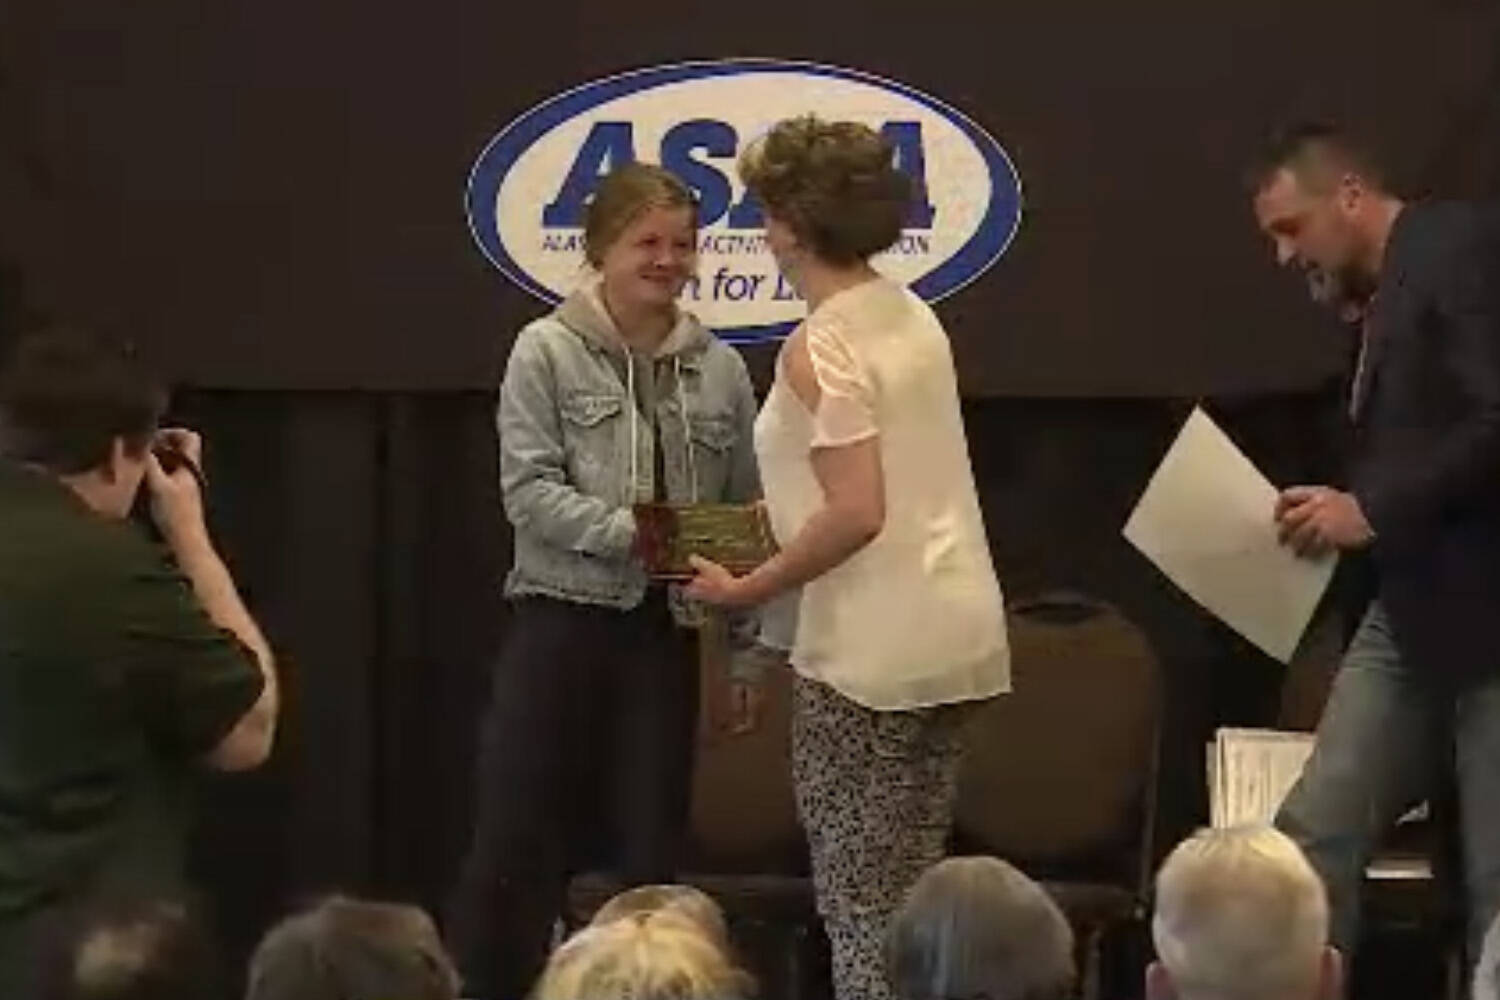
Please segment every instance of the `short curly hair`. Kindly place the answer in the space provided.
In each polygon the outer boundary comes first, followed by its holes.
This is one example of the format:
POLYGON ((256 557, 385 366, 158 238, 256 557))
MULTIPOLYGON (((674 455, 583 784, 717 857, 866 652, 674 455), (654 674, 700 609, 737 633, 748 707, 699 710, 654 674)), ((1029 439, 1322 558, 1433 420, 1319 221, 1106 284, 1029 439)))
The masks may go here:
POLYGON ((738 169, 748 188, 769 215, 786 224, 821 260, 840 267, 858 263, 892 246, 899 238, 915 194, 910 178, 895 166, 893 145, 875 129, 852 121, 825 121, 811 115, 783 120, 743 152, 738 169))

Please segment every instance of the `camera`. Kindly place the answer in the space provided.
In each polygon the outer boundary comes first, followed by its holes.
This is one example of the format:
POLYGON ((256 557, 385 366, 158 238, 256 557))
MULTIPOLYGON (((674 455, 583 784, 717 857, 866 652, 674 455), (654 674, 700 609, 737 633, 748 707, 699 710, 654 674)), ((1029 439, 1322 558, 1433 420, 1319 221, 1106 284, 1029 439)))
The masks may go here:
MULTIPOLYGON (((150 449, 163 471, 169 476, 184 468, 193 476, 201 493, 206 493, 206 480, 200 468, 175 442, 165 435, 159 435, 151 444, 150 449)), ((150 513, 150 488, 143 483, 132 506, 131 517, 141 525, 155 538, 160 539, 160 533, 150 513)))

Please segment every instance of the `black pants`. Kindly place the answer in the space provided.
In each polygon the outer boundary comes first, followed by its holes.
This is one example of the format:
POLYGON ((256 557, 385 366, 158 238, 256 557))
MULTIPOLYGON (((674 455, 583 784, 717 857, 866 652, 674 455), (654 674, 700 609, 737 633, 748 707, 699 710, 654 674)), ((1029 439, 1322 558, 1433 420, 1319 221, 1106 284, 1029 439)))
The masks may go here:
POLYGON ((672 880, 687 813, 698 691, 697 637, 673 624, 663 593, 653 589, 640 607, 626 612, 537 597, 518 601, 507 644, 496 667, 492 697, 479 736, 477 829, 447 913, 446 934, 465 979, 465 996, 488 1000, 522 1000, 541 971, 570 875, 592 864, 611 869, 631 885, 672 880))

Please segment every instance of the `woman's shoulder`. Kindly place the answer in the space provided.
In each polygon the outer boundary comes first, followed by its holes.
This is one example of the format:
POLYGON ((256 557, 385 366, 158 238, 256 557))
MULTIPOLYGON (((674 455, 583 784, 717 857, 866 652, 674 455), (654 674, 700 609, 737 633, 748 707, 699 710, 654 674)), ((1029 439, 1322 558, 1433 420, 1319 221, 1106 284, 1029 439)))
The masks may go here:
POLYGON ((532 348, 541 348, 573 338, 572 331, 551 312, 534 318, 522 325, 515 335, 514 342, 518 348, 523 344, 532 348))
POLYGON ((882 275, 847 289, 830 298, 808 317, 807 326, 815 335, 827 332, 850 334, 862 330, 879 329, 911 321, 924 303, 899 282, 882 275))
POLYGON ((580 356, 588 351, 582 338, 554 314, 550 313, 531 320, 521 327, 514 337, 509 350, 509 366, 524 365, 568 368, 580 362, 580 356))
POLYGON ((741 372, 748 372, 747 365, 740 350, 710 331, 703 344, 700 356, 702 365, 711 370, 736 375, 741 372))

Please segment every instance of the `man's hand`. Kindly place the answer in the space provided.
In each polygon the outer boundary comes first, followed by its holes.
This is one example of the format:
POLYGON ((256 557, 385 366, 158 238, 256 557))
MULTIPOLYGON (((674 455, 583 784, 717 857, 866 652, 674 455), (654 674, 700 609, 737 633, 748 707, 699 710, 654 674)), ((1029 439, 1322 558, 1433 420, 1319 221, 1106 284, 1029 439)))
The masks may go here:
MULTIPOLYGON (((149 448, 146 457, 146 481, 150 491, 152 516, 169 544, 175 547, 183 542, 206 535, 202 496, 197 479, 192 470, 182 466, 167 474, 154 453, 149 448)), ((173 428, 160 431, 154 444, 161 443, 176 449, 196 467, 201 468, 202 442, 198 434, 186 429, 173 428)))
POLYGON ((1311 558, 1321 556, 1334 549, 1357 549, 1368 545, 1375 535, 1355 495, 1322 486, 1296 486, 1283 491, 1277 499, 1275 515, 1280 542, 1289 546, 1300 556, 1311 558))

